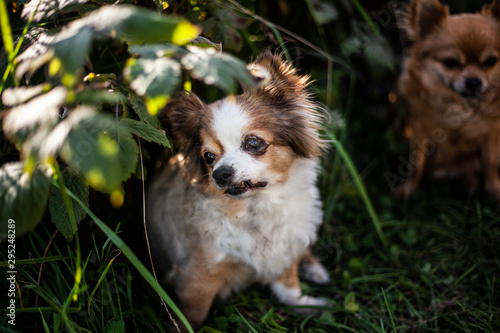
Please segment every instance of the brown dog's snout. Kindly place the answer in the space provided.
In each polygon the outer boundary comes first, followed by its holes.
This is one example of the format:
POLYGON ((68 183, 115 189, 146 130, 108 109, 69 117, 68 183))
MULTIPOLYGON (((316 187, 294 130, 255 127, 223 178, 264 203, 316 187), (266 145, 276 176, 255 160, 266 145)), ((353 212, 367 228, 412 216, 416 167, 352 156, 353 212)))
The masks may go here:
POLYGON ((226 166, 222 166, 213 171, 212 176, 215 181, 218 185, 222 187, 226 186, 230 184, 233 178, 234 174, 234 169, 231 167, 226 166))
POLYGON ((462 95, 465 97, 477 97, 482 91, 483 84, 480 78, 474 77, 470 77, 465 80, 465 88, 463 92, 462 90, 462 95))

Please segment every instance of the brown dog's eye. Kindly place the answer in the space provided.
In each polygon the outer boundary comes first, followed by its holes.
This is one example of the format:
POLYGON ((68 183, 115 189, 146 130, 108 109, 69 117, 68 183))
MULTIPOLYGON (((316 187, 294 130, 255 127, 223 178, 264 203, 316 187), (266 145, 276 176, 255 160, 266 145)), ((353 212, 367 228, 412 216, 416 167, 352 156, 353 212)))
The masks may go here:
POLYGON ((207 165, 211 165, 215 161, 216 155, 210 152, 205 152, 203 156, 204 159, 207 164, 207 165))
POLYGON ((488 68, 493 66, 497 63, 498 59, 494 56, 490 56, 483 62, 483 66, 488 68))
POLYGON ((455 69, 460 67, 461 66, 459 60, 453 57, 449 57, 442 60, 443 64, 450 69, 455 69))
POLYGON ((245 140, 243 144, 243 148, 248 151, 252 153, 258 154, 262 154, 265 153, 265 149, 267 145, 264 140, 258 137, 254 136, 250 136, 245 139, 245 140))

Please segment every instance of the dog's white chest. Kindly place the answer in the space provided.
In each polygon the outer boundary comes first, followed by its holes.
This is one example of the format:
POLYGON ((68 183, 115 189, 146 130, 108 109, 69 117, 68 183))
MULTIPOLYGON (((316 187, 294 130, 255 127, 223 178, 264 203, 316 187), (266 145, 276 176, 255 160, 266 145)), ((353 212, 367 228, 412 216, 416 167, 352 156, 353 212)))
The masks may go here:
POLYGON ((310 187, 307 192, 297 195, 275 196, 263 195, 250 201, 241 213, 231 217, 220 216, 220 224, 211 234, 215 245, 220 254, 221 259, 229 257, 238 261, 243 262, 254 269, 259 278, 266 280, 275 278, 284 272, 316 239, 316 232, 322 218, 320 205, 316 188, 310 187))

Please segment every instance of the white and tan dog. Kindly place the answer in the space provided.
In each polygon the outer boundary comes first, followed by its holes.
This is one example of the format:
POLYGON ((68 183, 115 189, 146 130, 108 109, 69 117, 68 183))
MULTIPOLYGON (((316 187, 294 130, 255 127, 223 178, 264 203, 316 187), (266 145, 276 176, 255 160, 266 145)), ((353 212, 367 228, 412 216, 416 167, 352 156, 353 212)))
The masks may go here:
POLYGON ((205 104, 193 94, 183 93, 169 103, 160 115, 162 124, 180 151, 180 155, 174 156, 153 183, 148 193, 148 220, 151 240, 156 246, 155 262, 160 265, 168 263, 168 280, 174 281, 184 314, 195 330, 203 323, 215 297, 223 298, 255 282, 268 284, 279 301, 286 305, 310 307, 327 305, 326 300, 302 295, 299 283, 298 268, 301 263, 305 278, 317 283, 326 283, 330 279, 325 269, 311 253, 310 248, 317 238, 316 233, 322 221, 322 209, 318 191, 315 184, 318 170, 318 158, 324 145, 318 134, 319 122, 323 120, 321 108, 313 102, 307 90, 308 77, 297 75, 295 69, 276 55, 265 51, 250 67, 255 74, 265 76, 264 83, 259 88, 248 90, 241 95, 224 99, 209 105, 205 104))

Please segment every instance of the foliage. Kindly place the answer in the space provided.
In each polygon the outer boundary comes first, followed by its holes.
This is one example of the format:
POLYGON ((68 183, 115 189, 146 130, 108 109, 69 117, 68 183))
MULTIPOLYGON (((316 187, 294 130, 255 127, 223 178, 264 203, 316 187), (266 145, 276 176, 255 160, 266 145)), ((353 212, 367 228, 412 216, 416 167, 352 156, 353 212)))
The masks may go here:
MULTIPOLYGON (((179 89, 191 89, 208 101, 239 92, 239 85, 253 85, 244 63, 269 46, 280 51, 314 79, 312 90, 331 112, 324 136, 334 140, 331 150, 325 153, 319 185, 324 200, 325 222, 314 252, 329 270, 335 283, 327 286, 301 285, 305 294, 326 296, 333 305, 317 315, 301 316, 274 302, 260 285, 235 296, 229 304, 215 305, 202 332, 494 332, 500 330, 498 241, 500 234, 497 205, 480 194, 469 199, 459 196, 452 182, 430 183, 409 202, 395 200, 382 174, 397 167, 400 156, 407 156, 407 144, 398 137, 398 117, 394 117, 387 102, 405 45, 396 28, 401 3, 388 2, 308 0, 304 1, 228 0, 180 1, 142 0, 110 6, 115 1, 0 0, 0 24, 3 46, 0 57, 2 130, 8 140, 0 139, 0 238, 5 238, 8 218, 16 218, 17 317, 16 331, 164 332, 173 322, 158 298, 158 293, 168 303, 166 307, 178 312, 170 298, 142 263, 150 262, 141 236, 146 231, 141 223, 143 190, 161 152, 172 146, 155 115, 179 89)), ((452 9, 475 10, 479 8, 474 0, 458 2, 452 9)), ((4 240, 0 247, 0 258, 8 259, 4 240)), ((13 331, 3 315, 0 328, 13 331)))
MULTIPOLYGON (((159 14, 142 8, 124 5, 120 6, 104 6, 53 31, 49 30, 43 31, 16 59, 15 82, 26 75, 32 75, 47 62, 49 76, 46 81, 31 87, 12 87, 5 90, 2 99, 3 104, 11 107, 3 122, 4 133, 21 149, 21 157, 25 165, 29 162, 31 168, 53 164, 59 158, 75 171, 70 173, 63 170, 64 183, 82 185, 86 182, 96 189, 107 192, 116 192, 135 170, 139 156, 135 137, 167 147, 169 143, 165 135, 158 127, 158 121, 147 120, 164 106, 179 87, 182 69, 186 69, 199 79, 219 86, 228 93, 235 90, 239 80, 251 86, 252 80, 243 63, 236 58, 207 49, 182 45, 194 40, 200 29, 185 20, 159 14), (93 43, 110 42, 110 38, 122 45, 121 53, 122 59, 117 65, 123 66, 122 73, 95 73, 88 70, 93 64, 86 64, 90 59, 93 43), (128 45, 137 45, 132 52, 128 50, 128 45), (141 98, 146 106, 146 111, 141 103, 141 98), (126 79, 117 79, 118 75, 126 79)), ((56 9, 50 1, 36 1, 25 5, 22 17, 32 17, 38 22, 64 12, 70 6, 74 9, 85 2, 62 3, 56 9)), ((40 221, 49 193, 56 197, 58 191, 50 191, 46 185, 44 192, 39 191, 37 199, 42 205, 30 215, 18 221, 19 230, 31 230, 40 221)), ((78 230, 64 223, 68 220, 63 209, 56 209, 58 199, 53 199, 50 211, 53 220, 66 238, 71 239, 78 230)), ((21 191, 14 191, 15 187, 10 187, 11 202, 21 195, 21 191)), ((88 189, 80 189, 81 200, 87 201, 88 189)), ((33 200, 24 200, 24 205, 30 206, 34 204, 33 200)), ((85 215, 78 214, 77 222, 83 219, 85 215)), ((6 219, 2 219, 2 231, 5 227, 6 219)), ((4 185, 2 193, 10 189, 4 185)))

